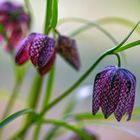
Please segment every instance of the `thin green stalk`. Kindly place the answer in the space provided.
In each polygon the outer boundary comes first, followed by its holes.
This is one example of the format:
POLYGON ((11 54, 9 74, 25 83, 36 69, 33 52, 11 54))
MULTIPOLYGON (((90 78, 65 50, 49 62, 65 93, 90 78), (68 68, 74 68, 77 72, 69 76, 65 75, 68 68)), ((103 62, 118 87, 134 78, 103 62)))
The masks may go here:
POLYGON ((140 45, 140 40, 138 40, 133 42, 132 42, 125 45, 119 48, 115 51, 115 53, 124 51, 125 50, 130 48, 135 47, 139 45, 140 45))
MULTIPOLYGON (((29 98, 28 104, 29 102, 28 107, 33 109, 35 110, 36 109, 39 98, 41 92, 43 80, 43 76, 42 78, 38 73, 36 73, 34 78, 33 81, 31 88, 31 91, 29 92, 29 96, 28 100, 29 98)), ((11 139, 14 140, 17 138, 21 138, 24 139, 26 135, 26 133, 28 129, 25 129, 26 127, 30 125, 30 123, 33 119, 34 118, 34 114, 29 114, 26 118, 23 129, 16 135, 11 139), (23 130, 25 131, 22 131, 23 130)))
MULTIPOLYGON (((131 28, 135 26, 135 22, 131 21, 131 20, 119 17, 104 17, 106 18, 102 18, 97 20, 92 21, 100 25, 112 24, 112 23, 116 24, 120 24, 131 28)), ((58 24, 59 26, 64 24, 65 23, 70 22, 85 23, 89 22, 90 21, 82 18, 74 17, 67 17, 69 18, 64 18, 59 20, 58 24)), ((140 28, 139 26, 136 30, 136 32, 140 33, 140 28)), ((89 28, 91 28, 90 26, 89 28)))
POLYGON ((67 128, 67 129, 72 131, 79 135, 81 137, 86 140, 90 140, 94 139, 92 138, 79 128, 73 125, 71 125, 63 121, 50 119, 46 119, 48 120, 43 120, 42 123, 46 123, 49 124, 47 123, 52 124, 59 126, 61 126, 67 128))
POLYGON ((121 59, 118 53, 114 53, 115 57, 116 56, 118 60, 118 67, 121 67, 121 59))
POLYGON ((6 106, 4 113, 2 117, 4 119, 6 116, 7 118, 7 114, 8 116, 15 102, 15 100, 19 92, 20 86, 21 88, 21 83, 18 83, 16 82, 12 92, 11 97, 9 100, 7 105, 6 106))
POLYGON ((76 30, 74 32, 70 33, 70 36, 74 37, 88 29, 92 28, 90 27, 95 27, 103 33, 110 39, 115 43, 116 46, 118 44, 116 40, 111 34, 98 24, 94 22, 88 21, 90 22, 84 23, 86 24, 80 27, 76 30))
MULTIPOLYGON (((52 92, 54 83, 55 71, 55 65, 49 73, 47 84, 46 88, 46 92, 42 106, 42 110, 45 109, 43 108, 49 104, 52 92)), ((34 140, 38 140, 39 139, 39 135, 41 130, 41 126, 42 124, 41 123, 37 125, 34 132, 33 139, 34 140)))
POLYGON ((46 14, 45 23, 45 30, 44 28, 45 34, 48 34, 51 27, 50 25, 52 17, 52 0, 46 0, 46 12, 45 16, 46 14))

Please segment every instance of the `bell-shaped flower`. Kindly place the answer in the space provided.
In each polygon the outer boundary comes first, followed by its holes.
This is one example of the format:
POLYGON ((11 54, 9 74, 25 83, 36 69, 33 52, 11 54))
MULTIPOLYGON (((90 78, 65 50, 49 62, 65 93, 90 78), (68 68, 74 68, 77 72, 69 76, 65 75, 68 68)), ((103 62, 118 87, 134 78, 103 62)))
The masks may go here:
POLYGON ((72 66, 77 70, 81 69, 80 68, 80 60, 77 48, 76 42, 75 40, 65 36, 61 36, 61 34, 58 39, 57 46, 57 50, 60 55, 72 66))
POLYGON ((16 56, 15 60, 18 65, 20 65, 24 63, 29 59, 30 59, 32 63, 37 69, 41 75, 43 75, 48 72, 51 68, 54 62, 56 53, 55 44, 55 43, 54 39, 42 34, 36 33, 32 33, 24 39, 19 46, 16 51, 16 56))
POLYGON ((12 51, 25 36, 25 35, 30 27, 30 21, 31 23, 30 17, 24 10, 23 6, 14 2, 2 2, 4 3, 0 3, 0 25, 2 25, 4 29, 4 33, 0 33, 0 41, 4 40, 7 36, 9 41, 7 45, 6 44, 6 49, 10 51, 12 51), (6 35, 6 37, 4 36, 6 35))
POLYGON ((116 66, 108 66, 101 72, 96 75, 93 92, 92 109, 93 114, 95 115, 98 111, 100 106, 105 118, 108 118, 113 112, 115 116, 115 117, 119 122, 126 113, 127 117, 127 120, 130 120, 134 105, 135 97, 136 83, 136 79, 134 75, 129 71, 123 68, 120 68, 116 66))

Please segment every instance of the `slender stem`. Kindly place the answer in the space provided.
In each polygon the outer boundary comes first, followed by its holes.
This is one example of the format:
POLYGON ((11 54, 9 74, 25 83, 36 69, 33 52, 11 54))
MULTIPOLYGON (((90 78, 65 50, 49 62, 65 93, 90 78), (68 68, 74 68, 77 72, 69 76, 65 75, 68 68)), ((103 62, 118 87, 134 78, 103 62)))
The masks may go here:
POLYGON ((104 57, 108 55, 108 53, 104 53, 104 54, 100 56, 94 64, 81 76, 79 80, 76 80, 78 81, 74 83, 68 90, 63 93, 51 103, 47 106, 46 106, 42 112, 40 114, 42 117, 45 113, 45 112, 49 110, 50 109, 60 101, 67 96, 82 83, 83 79, 84 81, 85 79, 94 69, 104 57))
MULTIPOLYGON (((42 106, 42 111, 46 105, 47 106, 49 104, 52 92, 54 83, 55 71, 55 65, 50 72, 49 75, 47 84, 46 88, 46 92, 42 106)), ((39 138, 40 131, 41 129, 41 125, 43 124, 39 123, 36 127, 34 132, 33 139, 34 140, 38 140, 39 138)))
MULTIPOLYGON (((131 20, 119 17, 104 17, 106 18, 102 18, 97 20, 92 21, 100 25, 110 24, 115 23, 115 24, 119 24, 130 27, 131 29, 134 25, 135 27, 135 22, 131 21, 131 20)), ((59 26, 62 25, 67 22, 77 22, 80 23, 78 22, 86 23, 90 21, 82 18, 76 17, 67 17, 69 18, 64 18, 59 20, 58 24, 59 26)), ((139 26, 136 30, 136 32, 140 33, 140 28, 139 26)), ((91 28, 90 26, 89 28, 91 28)))
POLYGON ((70 33, 70 36, 74 37, 79 34, 85 31, 86 30, 92 28, 90 27, 95 27, 103 33, 110 39, 115 43, 116 46, 118 44, 115 38, 106 30, 98 24, 94 22, 88 21, 90 22, 88 22, 84 25, 76 30, 74 32, 70 33))
POLYGON ((50 119, 45 120, 41 121, 44 123, 48 123, 53 124, 58 126, 62 126, 74 132, 80 136, 84 139, 88 140, 92 140, 94 138, 92 138, 79 128, 73 125, 71 125, 63 121, 50 119))
POLYGON ((12 92, 11 97, 5 109, 4 113, 2 117, 3 119, 8 115, 9 115, 10 112, 14 104, 16 98, 18 94, 19 88, 20 90, 21 83, 17 83, 17 81, 14 87, 12 92))
POLYGON ((121 67, 121 59, 118 53, 114 53, 115 57, 116 56, 118 60, 118 67, 121 67))
POLYGON ((43 109, 45 105, 46 106, 49 104, 51 96, 53 89, 54 82, 55 72, 55 66, 53 66, 53 67, 49 74, 46 88, 46 92, 45 96, 42 107, 43 109))

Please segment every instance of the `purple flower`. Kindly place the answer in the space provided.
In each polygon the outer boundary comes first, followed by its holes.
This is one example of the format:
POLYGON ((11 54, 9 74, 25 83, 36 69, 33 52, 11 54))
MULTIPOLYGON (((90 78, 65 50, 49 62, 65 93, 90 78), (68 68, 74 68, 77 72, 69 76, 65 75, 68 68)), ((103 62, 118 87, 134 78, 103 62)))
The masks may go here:
POLYGON ((92 107, 92 111, 94 115, 98 112, 99 108, 101 107, 103 113, 105 118, 108 118, 114 111, 115 118, 119 121, 121 120, 123 115, 126 114, 127 114, 127 120, 130 120, 134 105, 135 97, 136 83, 136 79, 134 75, 129 71, 125 69, 117 67, 118 66, 108 66, 101 72, 96 75, 94 86, 93 94, 92 107))
POLYGON ((80 68, 80 60, 79 55, 77 49, 76 41, 75 40, 65 36, 61 36, 61 34, 58 39, 57 50, 60 55, 72 66, 77 70, 81 69, 80 68))
POLYGON ((51 38, 45 35, 37 33, 32 33, 22 41, 20 45, 17 49, 16 52, 16 56, 15 60, 18 65, 20 65, 24 63, 29 59, 30 59, 32 63, 37 69, 41 75, 43 75, 47 73, 51 68, 54 62, 55 58, 56 51, 55 48, 55 43, 54 39, 51 38))
MULTIPOLYGON (((12 50, 16 47, 17 47, 18 43, 22 40, 28 30, 30 26, 30 17, 24 10, 22 5, 12 2, 2 2, 4 3, 0 3, 0 23, 4 28, 5 32, 9 39, 9 44, 7 44, 6 49, 11 51, 12 50)), ((4 40, 5 38, 6 37, 2 34, 0 34, 0 40, 4 40)))

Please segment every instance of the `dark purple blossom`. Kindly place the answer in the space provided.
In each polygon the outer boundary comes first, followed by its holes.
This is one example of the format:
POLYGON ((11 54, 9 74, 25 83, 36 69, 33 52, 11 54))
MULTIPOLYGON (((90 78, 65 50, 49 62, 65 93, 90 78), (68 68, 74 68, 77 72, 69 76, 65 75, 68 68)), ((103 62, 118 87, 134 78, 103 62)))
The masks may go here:
POLYGON ((55 58, 56 51, 55 48, 55 43, 54 39, 42 34, 36 33, 31 33, 30 35, 23 40, 19 46, 16 51, 16 56, 15 60, 18 65, 25 63, 29 58, 33 64, 37 69, 41 75, 43 75, 48 72, 51 68, 54 62, 55 58))
MULTIPOLYGON (((14 2, 2 2, 4 3, 0 3, 0 23, 4 28, 6 35, 9 39, 9 44, 6 45, 6 49, 11 51, 13 48, 17 47, 18 43, 24 38, 26 33, 28 30, 30 26, 30 17, 24 10, 23 6, 14 2)), ((5 39, 5 38, 4 34, 0 34, 1 41, 5 39)))
POLYGON ((123 115, 126 114, 127 116, 127 120, 130 120, 134 105, 135 97, 136 83, 136 79, 134 75, 129 71, 125 69, 117 67, 118 66, 108 66, 101 72, 96 75, 94 86, 93 95, 92 106, 92 110, 93 114, 96 114, 98 111, 101 106, 101 108, 105 118, 107 118, 113 113, 118 121, 120 121, 121 120, 123 115))
POLYGON ((81 69, 80 68, 80 60, 77 48, 76 42, 75 40, 65 36, 61 36, 61 34, 58 39, 57 50, 60 55, 72 66, 77 70, 81 69))

